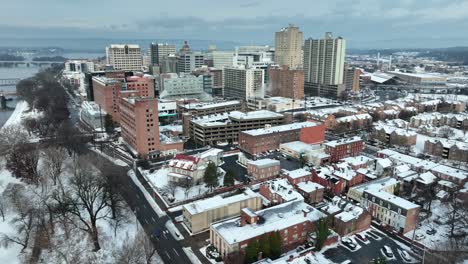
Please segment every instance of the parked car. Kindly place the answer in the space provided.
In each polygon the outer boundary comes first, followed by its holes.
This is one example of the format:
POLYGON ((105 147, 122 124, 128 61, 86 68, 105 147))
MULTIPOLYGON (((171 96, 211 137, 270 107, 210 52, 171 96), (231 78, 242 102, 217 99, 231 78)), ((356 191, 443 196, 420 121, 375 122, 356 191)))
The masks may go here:
POLYGON ((346 260, 342 262, 340 263, 342 264, 352 264, 352 261, 350 260, 346 260))
POLYGON ((362 241, 365 242, 369 241, 368 240, 365 235, 359 233, 355 235, 357 236, 356 237, 362 241))
POLYGON ((423 234, 416 234, 415 239, 417 240, 421 240, 425 238, 425 235, 423 234))
POLYGON ((411 256, 410 255, 407 251, 403 250, 399 250, 400 255, 403 260, 409 262, 413 261, 412 260, 411 256))
POLYGON ((436 229, 430 229, 425 232, 429 235, 433 235, 437 233, 436 229))
POLYGON ((382 251, 385 256, 389 258, 393 258, 394 256, 392 250, 389 246, 386 245, 382 247, 382 251))
POLYGON ((341 241, 344 245, 352 250, 356 249, 357 246, 353 241, 346 237, 343 237, 341 240, 341 241))

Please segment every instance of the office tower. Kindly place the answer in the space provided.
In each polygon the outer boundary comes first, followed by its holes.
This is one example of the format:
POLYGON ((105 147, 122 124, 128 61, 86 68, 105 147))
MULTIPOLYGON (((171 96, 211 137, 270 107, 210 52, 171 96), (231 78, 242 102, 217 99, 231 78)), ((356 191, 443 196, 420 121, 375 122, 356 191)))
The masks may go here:
POLYGON ((361 70, 357 68, 348 68, 345 65, 344 76, 345 91, 359 92, 360 88, 360 80, 361 70))
POLYGON ((212 51, 211 54, 213 61, 213 66, 216 68, 221 69, 225 67, 230 67, 234 66, 234 55, 235 55, 233 51, 212 51))
POLYGON ((251 98, 264 98, 264 89, 263 85, 264 79, 264 71, 261 69, 254 69, 252 68, 248 69, 242 66, 238 67, 230 67, 224 68, 224 96, 230 98, 243 99, 245 100, 251 98))
POLYGON ((345 54, 345 40, 341 37, 333 38, 332 33, 326 32, 324 39, 314 39, 310 38, 305 41, 304 48, 304 60, 303 64, 304 70, 305 88, 305 95, 320 96, 334 98, 339 97, 344 88, 343 82, 345 54))
POLYGON ((275 63, 281 66, 285 65, 291 68, 299 67, 302 63, 301 59, 302 39, 303 34, 298 27, 290 24, 288 27, 282 29, 278 32, 275 33, 275 63))
POLYGON ((176 46, 172 44, 164 43, 152 43, 150 46, 150 50, 151 64, 154 65, 161 65, 162 60, 163 58, 168 56, 171 54, 176 54, 176 46))
POLYGON ((205 55, 200 52, 193 52, 189 46, 187 41, 185 41, 184 44, 180 50, 179 50, 177 66, 177 73, 190 73, 197 68, 198 68, 204 65, 204 56, 205 55))
POLYGON ((112 65, 114 69, 118 70, 141 71, 142 69, 142 65, 143 61, 141 51, 139 45, 116 44, 112 44, 110 47, 106 47, 106 52, 107 64, 112 65))
POLYGON ((170 54, 170 55, 163 57, 160 62, 160 72, 163 73, 176 73, 177 71, 178 58, 176 55, 170 54))
POLYGON ((287 66, 283 66, 281 67, 271 67, 269 70, 269 81, 270 87, 269 92, 271 96, 278 96, 290 98, 295 99, 304 99, 304 71, 301 69, 291 69, 287 66))
POLYGON ((158 111, 158 98, 144 98, 138 97, 136 98, 120 98, 120 103, 121 119, 120 124, 122 137, 127 146, 131 149, 133 153, 136 153, 143 158, 155 158, 160 150, 160 141, 158 111))

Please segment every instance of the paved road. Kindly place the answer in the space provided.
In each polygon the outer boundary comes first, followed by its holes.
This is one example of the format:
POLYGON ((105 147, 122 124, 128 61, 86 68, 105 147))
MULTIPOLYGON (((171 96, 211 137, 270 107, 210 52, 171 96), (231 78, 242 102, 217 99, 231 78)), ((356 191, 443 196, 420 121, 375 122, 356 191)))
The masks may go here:
MULTIPOLYGON (((121 169, 115 177, 120 187, 120 192, 128 205, 135 214, 138 221, 152 241, 158 253, 164 262, 164 263, 179 264, 192 263, 183 250, 182 247, 188 247, 188 241, 178 241, 172 236, 165 226, 166 222, 172 220, 167 216, 165 216, 160 218, 152 208, 142 192, 129 176, 126 174, 130 167, 126 167, 121 169)), ((73 99, 68 105, 70 112, 70 121, 74 126, 78 121, 78 110, 74 105, 73 99)), ((195 252, 203 263, 208 260, 200 258, 201 253, 195 252)), ((104 159, 105 162, 111 162, 104 159)))

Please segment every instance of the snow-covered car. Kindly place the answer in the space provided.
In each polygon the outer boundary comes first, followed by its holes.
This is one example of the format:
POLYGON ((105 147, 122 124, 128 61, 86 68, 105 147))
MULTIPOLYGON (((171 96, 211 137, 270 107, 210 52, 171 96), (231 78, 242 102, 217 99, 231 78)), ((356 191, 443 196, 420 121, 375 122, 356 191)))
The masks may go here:
POLYGON ((417 240, 421 240, 425 238, 425 235, 423 234, 416 234, 415 239, 417 240))
POLYGON ((385 245, 382 248, 382 253, 388 258, 392 258, 394 257, 392 249, 389 246, 385 245))
POLYGON ((400 255, 403 260, 407 262, 411 262, 412 260, 411 256, 410 255, 407 251, 403 250, 398 250, 400 255))

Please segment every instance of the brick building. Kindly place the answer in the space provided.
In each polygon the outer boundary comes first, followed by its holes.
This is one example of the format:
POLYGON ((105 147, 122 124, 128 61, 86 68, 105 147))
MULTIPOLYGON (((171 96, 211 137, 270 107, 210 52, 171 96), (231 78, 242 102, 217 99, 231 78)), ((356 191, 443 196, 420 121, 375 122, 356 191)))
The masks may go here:
POLYGON ((468 143, 453 140, 449 140, 440 138, 441 139, 434 139, 426 140, 424 146, 424 152, 430 155, 437 156, 446 159, 462 161, 468 161, 468 143))
POLYGON ((366 230, 370 227, 372 219, 371 214, 364 209, 351 203, 347 203, 340 212, 334 215, 333 222, 333 230, 341 236, 351 235, 366 230))
POLYGON ((280 67, 271 67, 268 71, 269 75, 270 93, 271 96, 277 96, 284 97, 301 100, 304 99, 304 71, 301 69, 294 69, 287 66, 280 67))
POLYGON ((301 168, 299 169, 293 170, 291 171, 283 170, 283 174, 288 180, 291 184, 296 185, 302 182, 306 182, 312 180, 312 173, 309 171, 301 168))
POLYGON ((305 200, 299 193, 295 191, 293 186, 285 179, 275 179, 263 183, 260 185, 260 189, 259 193, 265 198, 269 201, 269 205, 274 205, 292 201, 299 200, 305 200))
POLYGON ((379 125, 374 126, 371 136, 375 139, 387 144, 394 145, 407 146, 411 146, 416 144, 417 133, 413 131, 401 128, 398 128, 381 124, 377 124, 379 125))
POLYGON ((344 158, 349 157, 357 156, 362 152, 364 148, 364 144, 363 140, 359 137, 355 136, 355 137, 350 138, 331 141, 325 143, 325 152, 330 155, 329 161, 336 162, 344 158))
POLYGON ((241 217, 227 220, 210 225, 210 240, 220 253, 222 257, 228 257, 231 253, 238 257, 238 253, 243 253, 249 242, 254 239, 259 240, 261 236, 277 231, 279 231, 282 243, 281 244, 282 253, 293 249, 307 241, 310 233, 316 228, 316 223, 326 215, 302 201, 293 201, 265 209, 255 212, 251 210, 244 209, 241 213, 241 217))
POLYGON ((296 185, 296 188, 299 193, 303 196, 305 201, 310 204, 314 204, 322 202, 325 189, 325 187, 315 182, 309 181, 304 181, 306 182, 301 182, 296 185))
POLYGON ((327 166, 319 168, 315 171, 312 171, 312 181, 321 185, 325 187, 325 191, 328 193, 332 194, 337 195, 341 194, 345 189, 346 185, 345 180, 341 178, 334 175, 333 174, 333 168, 327 166))
POLYGON ((111 78, 103 77, 93 77, 92 79, 93 85, 93 89, 94 101, 102 107, 100 108, 113 117, 113 120, 117 122, 119 121, 119 96, 122 88, 122 84, 119 80, 111 78))
POLYGON ((153 98, 120 98, 120 109, 122 137, 134 154, 140 155, 143 157, 154 157, 160 148, 158 114, 157 99, 153 98))
POLYGON ((269 178, 277 176, 280 174, 280 161, 272 159, 258 159, 260 160, 250 161, 247 164, 247 171, 248 175, 252 176, 255 180, 260 180, 269 178))
POLYGON ((255 129, 253 130, 241 131, 239 135, 239 143, 241 149, 253 155, 263 152, 271 150, 279 149, 280 144, 299 140, 307 144, 322 143, 325 139, 325 128, 323 124, 314 122, 303 122, 299 123, 296 123, 271 127, 272 126, 267 126, 264 128, 255 129))

